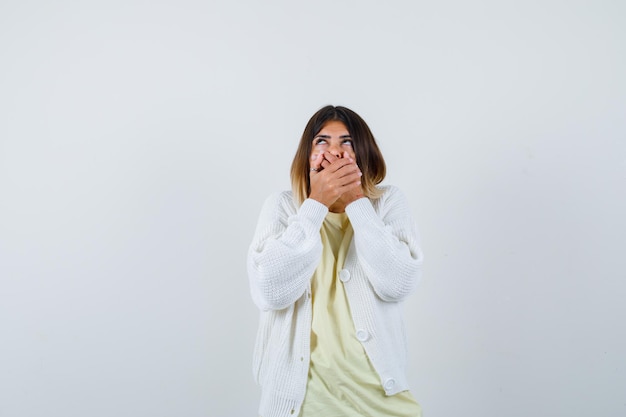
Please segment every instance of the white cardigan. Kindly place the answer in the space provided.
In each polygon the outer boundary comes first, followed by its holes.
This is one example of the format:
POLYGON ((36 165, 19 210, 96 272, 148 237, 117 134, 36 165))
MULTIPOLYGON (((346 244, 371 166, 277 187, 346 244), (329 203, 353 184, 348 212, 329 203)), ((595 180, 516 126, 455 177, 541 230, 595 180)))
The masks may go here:
MULTIPOLYGON (((297 416, 304 398, 309 366, 311 319, 311 279, 320 261, 322 250, 320 229, 328 210, 326 206, 312 199, 306 199, 299 208, 288 191, 271 195, 264 204, 253 240, 248 253, 247 266, 253 301, 262 310, 253 361, 255 379, 262 389, 259 413, 263 417, 297 416)), ((377 199, 361 198, 348 205, 346 211, 354 231, 354 236, 349 248, 344 267, 337 275, 345 287, 357 336, 378 374, 386 394, 391 395, 408 389, 405 372, 407 352, 405 331, 401 313, 401 301, 413 291, 421 276, 422 259, 417 230, 405 197, 395 186, 382 186, 383 194, 377 199)))

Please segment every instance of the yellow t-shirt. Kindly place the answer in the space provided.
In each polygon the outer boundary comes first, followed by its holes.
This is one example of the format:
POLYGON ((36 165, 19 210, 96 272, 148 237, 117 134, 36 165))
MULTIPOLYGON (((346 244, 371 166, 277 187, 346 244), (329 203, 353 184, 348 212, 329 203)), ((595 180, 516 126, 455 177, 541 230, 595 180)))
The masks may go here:
POLYGON ((357 338, 343 284, 338 278, 338 272, 342 269, 353 235, 353 231, 346 213, 329 212, 321 228, 321 235, 323 246, 322 258, 312 280, 312 302, 313 307, 311 338, 311 358, 305 398, 301 410, 300 417, 339 417, 354 416, 385 417, 421 417, 421 407, 407 390, 392 396, 386 396, 376 372, 357 338))

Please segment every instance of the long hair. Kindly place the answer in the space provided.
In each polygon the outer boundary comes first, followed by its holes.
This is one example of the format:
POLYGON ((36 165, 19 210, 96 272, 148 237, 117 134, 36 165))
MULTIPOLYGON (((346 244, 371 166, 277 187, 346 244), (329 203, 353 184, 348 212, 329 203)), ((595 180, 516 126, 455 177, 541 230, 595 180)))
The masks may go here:
POLYGON ((364 195, 369 198, 378 198, 382 192, 375 186, 385 179, 386 167, 383 157, 372 133, 365 121, 355 112, 345 107, 328 105, 317 111, 307 123, 291 166, 291 182, 295 201, 300 205, 310 195, 310 157, 313 139, 329 121, 341 121, 346 127, 351 137, 356 158, 356 162, 362 173, 361 181, 364 195))

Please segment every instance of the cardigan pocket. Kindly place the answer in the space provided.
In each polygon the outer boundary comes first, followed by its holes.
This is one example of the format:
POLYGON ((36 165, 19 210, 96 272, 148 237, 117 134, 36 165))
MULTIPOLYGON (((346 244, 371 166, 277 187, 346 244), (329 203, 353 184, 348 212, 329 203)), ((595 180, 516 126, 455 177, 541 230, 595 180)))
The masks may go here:
POLYGON ((275 367, 284 349, 285 339, 291 324, 290 315, 293 309, 293 305, 283 310, 272 310, 261 313, 253 357, 253 369, 255 380, 259 386, 263 386, 268 376, 268 372, 273 373, 268 368, 275 367))
POLYGON ((271 331, 271 325, 268 324, 270 312, 261 313, 259 325, 256 338, 253 359, 253 373, 255 381, 258 385, 262 385, 262 381, 264 376, 267 360, 266 358, 268 345, 270 343, 271 331))

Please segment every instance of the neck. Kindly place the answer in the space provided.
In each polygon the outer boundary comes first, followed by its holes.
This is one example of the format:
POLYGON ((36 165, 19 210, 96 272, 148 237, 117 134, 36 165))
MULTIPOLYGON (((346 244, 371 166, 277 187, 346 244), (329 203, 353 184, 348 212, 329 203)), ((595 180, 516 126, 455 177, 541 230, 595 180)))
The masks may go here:
POLYGON ((346 205, 340 202, 336 202, 329 207, 329 211, 335 213, 344 213, 346 205))

